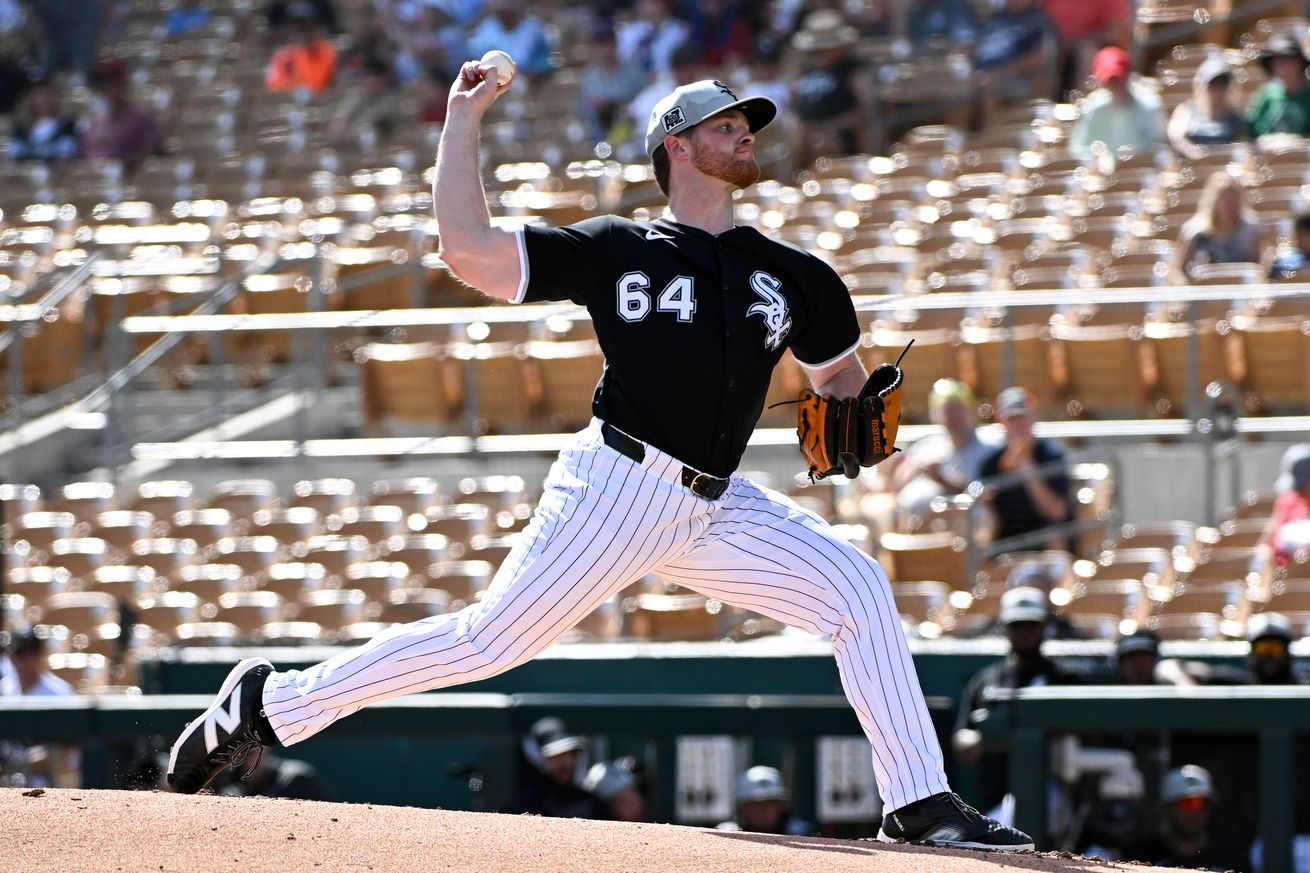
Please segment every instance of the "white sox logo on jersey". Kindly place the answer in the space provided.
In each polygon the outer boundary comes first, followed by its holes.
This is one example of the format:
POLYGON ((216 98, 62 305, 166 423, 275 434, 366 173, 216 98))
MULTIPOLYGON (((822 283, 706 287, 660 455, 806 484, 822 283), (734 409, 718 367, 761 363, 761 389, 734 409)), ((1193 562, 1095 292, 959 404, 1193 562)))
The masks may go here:
POLYGON ((765 344, 769 350, 776 350, 782 343, 792 326, 786 299, 780 292, 781 282, 775 277, 763 271, 756 271, 751 276, 749 281, 751 288, 766 302, 753 304, 748 310, 747 315, 761 314, 768 331, 765 344))

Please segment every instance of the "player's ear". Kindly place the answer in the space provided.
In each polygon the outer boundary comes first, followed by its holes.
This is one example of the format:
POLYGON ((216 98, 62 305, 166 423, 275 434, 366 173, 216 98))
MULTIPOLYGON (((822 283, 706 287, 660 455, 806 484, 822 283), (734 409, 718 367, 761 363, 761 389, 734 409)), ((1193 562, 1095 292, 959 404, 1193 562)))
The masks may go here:
POLYGON ((681 136, 670 134, 664 138, 664 146, 670 157, 686 157, 689 153, 689 149, 687 144, 681 136))

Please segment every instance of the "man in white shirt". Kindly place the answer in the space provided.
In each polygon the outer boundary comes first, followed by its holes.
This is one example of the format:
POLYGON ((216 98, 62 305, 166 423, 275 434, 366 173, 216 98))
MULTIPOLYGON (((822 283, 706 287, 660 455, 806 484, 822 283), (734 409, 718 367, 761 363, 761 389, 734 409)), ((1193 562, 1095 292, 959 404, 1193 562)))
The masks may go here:
MULTIPOLYGON (((50 787, 57 779, 63 786, 75 785, 79 780, 80 754, 76 748, 59 745, 30 745, 10 740, 0 740, 0 784, 12 784, 30 787, 50 787)), ((4 668, 5 661, 0 660, 0 697, 35 696, 66 696, 78 693, 70 684, 49 671, 45 639, 29 630, 15 634, 9 648, 8 669, 4 668)))
POLYGON ((1073 154, 1095 158, 1101 171, 1112 170, 1118 152, 1139 153, 1148 151, 1164 141, 1165 115, 1159 96, 1149 88, 1131 79, 1131 60, 1121 48, 1111 46, 1098 51, 1093 63, 1093 75, 1101 86, 1082 100, 1080 117, 1075 122, 1070 135, 1068 147, 1073 154))

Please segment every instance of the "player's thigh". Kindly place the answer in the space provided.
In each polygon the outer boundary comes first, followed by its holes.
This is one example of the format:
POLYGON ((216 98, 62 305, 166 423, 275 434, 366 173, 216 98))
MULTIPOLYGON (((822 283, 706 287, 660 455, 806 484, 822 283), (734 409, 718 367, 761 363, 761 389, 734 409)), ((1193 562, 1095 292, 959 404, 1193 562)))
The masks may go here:
POLYGON ((682 585, 812 632, 831 634, 852 623, 869 623, 889 610, 896 615, 885 573, 875 560, 837 535, 831 526, 778 492, 762 488, 748 480, 740 480, 717 513, 700 545, 688 554, 660 567, 657 571, 682 585))

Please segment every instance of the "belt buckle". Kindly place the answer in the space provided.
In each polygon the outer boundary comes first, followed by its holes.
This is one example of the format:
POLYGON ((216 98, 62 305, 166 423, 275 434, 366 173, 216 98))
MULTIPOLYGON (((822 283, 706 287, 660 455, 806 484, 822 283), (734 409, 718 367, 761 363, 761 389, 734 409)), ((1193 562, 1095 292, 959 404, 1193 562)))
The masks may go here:
POLYGON ((688 486, 689 490, 697 496, 711 500, 718 499, 726 489, 726 481, 703 472, 698 471, 688 486))

